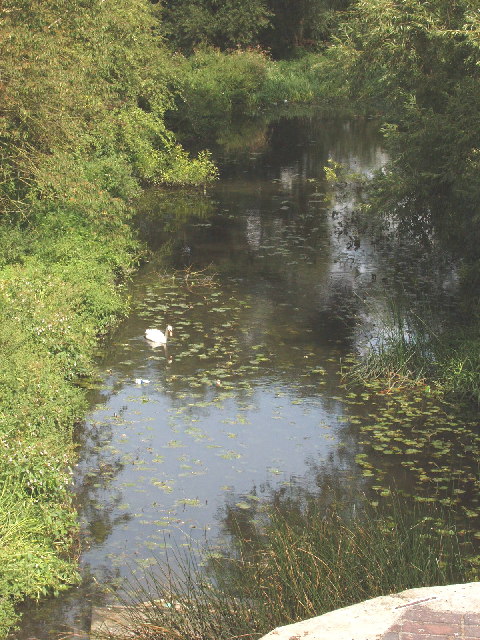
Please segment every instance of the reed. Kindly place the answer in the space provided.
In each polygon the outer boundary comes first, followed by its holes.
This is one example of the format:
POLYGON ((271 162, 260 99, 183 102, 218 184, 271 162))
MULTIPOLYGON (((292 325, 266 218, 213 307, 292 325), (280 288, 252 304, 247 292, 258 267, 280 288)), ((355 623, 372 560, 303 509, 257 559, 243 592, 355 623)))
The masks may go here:
POLYGON ((453 328, 449 326, 442 327, 435 310, 428 308, 416 311, 409 306, 408 302, 400 298, 388 300, 386 309, 383 314, 378 314, 377 333, 371 337, 369 346, 364 353, 348 371, 347 377, 364 383, 377 379, 385 381, 389 387, 407 387, 433 384, 445 393, 478 405, 480 401, 480 342, 478 324, 475 316, 468 325, 453 328))
POLYGON ((140 637, 144 640, 183 638, 210 640, 259 637, 275 627, 317 615, 370 598, 408 588, 465 581, 470 567, 455 531, 439 508, 407 505, 396 498, 388 513, 364 504, 361 509, 338 505, 322 512, 317 505, 270 511, 266 521, 253 527, 250 521, 248 537, 240 532, 246 528, 239 523, 235 536, 235 551, 224 555, 212 554, 199 563, 193 552, 183 552, 170 557, 166 564, 163 560, 143 581, 131 582, 129 598, 133 597, 129 625, 124 630, 124 638, 140 637))

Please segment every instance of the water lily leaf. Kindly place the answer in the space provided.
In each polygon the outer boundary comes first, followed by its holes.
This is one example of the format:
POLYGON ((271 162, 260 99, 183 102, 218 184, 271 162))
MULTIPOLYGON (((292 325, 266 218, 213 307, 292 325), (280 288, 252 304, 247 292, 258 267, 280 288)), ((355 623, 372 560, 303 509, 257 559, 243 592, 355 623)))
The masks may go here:
POLYGON ((243 510, 251 509, 252 507, 253 506, 244 501, 239 502, 235 503, 235 506, 243 510))

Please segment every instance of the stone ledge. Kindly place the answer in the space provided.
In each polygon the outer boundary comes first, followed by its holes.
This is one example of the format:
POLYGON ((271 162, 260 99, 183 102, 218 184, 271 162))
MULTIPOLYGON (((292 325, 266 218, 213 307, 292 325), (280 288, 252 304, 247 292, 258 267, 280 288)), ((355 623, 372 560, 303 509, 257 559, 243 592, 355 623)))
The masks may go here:
POLYGON ((438 640, 470 638, 480 638, 480 583, 463 584, 412 589, 388 596, 378 597, 316 617, 298 623, 276 628, 260 640, 438 640))

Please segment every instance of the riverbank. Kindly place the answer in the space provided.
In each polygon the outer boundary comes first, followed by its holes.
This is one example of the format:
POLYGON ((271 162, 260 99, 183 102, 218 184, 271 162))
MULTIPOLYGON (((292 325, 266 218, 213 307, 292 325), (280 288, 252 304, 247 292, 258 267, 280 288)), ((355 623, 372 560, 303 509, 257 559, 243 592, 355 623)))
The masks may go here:
POLYGON ((93 361, 99 342, 128 310, 122 285, 138 258, 139 246, 129 225, 133 201, 143 185, 152 183, 204 185, 215 176, 215 169, 206 152, 193 159, 180 146, 164 122, 165 111, 173 105, 176 84, 170 71, 169 54, 156 37, 158 17, 152 4, 127 0, 111 8, 102 2, 61 4, 5 2, 1 8, 0 37, 2 44, 2 130, 0 192, 0 483, 0 637, 4 637, 16 618, 15 606, 20 600, 55 594, 78 579, 75 563, 76 516, 72 504, 70 467, 75 463, 74 426, 83 417, 86 406, 81 384, 94 373, 93 361))
MULTIPOLYGON (((480 605, 480 582, 464 584, 457 584, 411 589, 387 596, 382 596, 329 612, 322 615, 275 629, 262 638, 262 640, 288 640, 293 637, 301 637, 310 640, 349 640, 353 637, 357 640, 405 640, 412 637, 413 632, 421 640, 447 640, 452 637, 465 639, 478 637, 480 621, 479 611, 480 605)), ((130 607, 99 607, 95 609, 90 632, 92 638, 123 638, 133 613, 130 607)), ((148 616, 144 618, 144 630, 148 634, 150 625, 148 616)))
POLYGON ((76 384, 94 374, 94 358, 97 352, 98 340, 112 329, 127 309, 121 282, 132 267, 138 246, 124 221, 78 225, 71 219, 69 225, 65 219, 59 234, 54 216, 45 215, 42 226, 28 232, 2 227, 3 235, 16 234, 24 249, 14 262, 7 263, 8 252, 3 244, 0 278, 0 385, 2 390, 0 468, 2 490, 0 494, 0 533, 2 542, 0 552, 0 637, 4 636, 16 618, 14 611, 16 603, 25 598, 36 598, 57 593, 78 580, 75 551, 77 528, 71 488, 71 468, 75 463, 74 426, 83 416, 86 406, 83 389, 76 384))

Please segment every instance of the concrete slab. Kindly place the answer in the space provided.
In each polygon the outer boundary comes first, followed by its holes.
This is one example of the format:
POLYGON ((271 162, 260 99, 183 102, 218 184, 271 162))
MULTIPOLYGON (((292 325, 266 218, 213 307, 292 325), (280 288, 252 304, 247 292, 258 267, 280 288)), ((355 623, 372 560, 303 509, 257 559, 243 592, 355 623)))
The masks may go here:
POLYGON ((467 584, 430 587, 407 590, 394 595, 379 597, 366 601, 297 623, 276 628, 260 640, 435 640, 471 638, 480 638, 480 582, 467 584), (451 613, 459 614, 452 619, 451 613), (478 626, 475 621, 478 616, 478 626))

